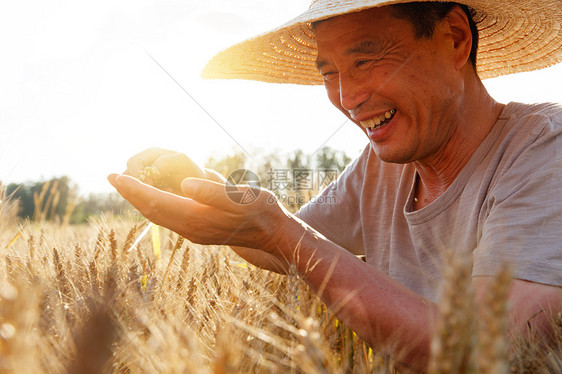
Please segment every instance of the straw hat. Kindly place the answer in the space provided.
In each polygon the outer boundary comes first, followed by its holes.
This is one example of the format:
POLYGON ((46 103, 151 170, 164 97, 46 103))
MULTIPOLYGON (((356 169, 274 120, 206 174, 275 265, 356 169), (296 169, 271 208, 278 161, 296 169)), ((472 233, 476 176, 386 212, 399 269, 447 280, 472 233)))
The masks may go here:
MULTIPOLYGON (((288 83, 308 85, 323 84, 322 79, 316 67, 317 47, 310 24, 315 21, 370 8, 408 1, 392 0, 313 0, 310 8, 304 13, 276 29, 248 40, 222 51, 209 62, 203 71, 202 76, 208 79, 245 79, 276 83, 288 83)), ((479 32, 479 46, 477 58, 478 73, 481 79, 519 72, 534 70, 550 66, 562 61, 562 0, 458 0, 477 11, 475 19, 479 32)))

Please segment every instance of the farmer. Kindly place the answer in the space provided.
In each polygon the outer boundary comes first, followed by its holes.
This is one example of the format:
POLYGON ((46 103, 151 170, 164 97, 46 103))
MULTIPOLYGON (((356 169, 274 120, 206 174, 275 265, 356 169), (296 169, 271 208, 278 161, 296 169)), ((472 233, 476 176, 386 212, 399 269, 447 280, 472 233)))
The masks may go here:
POLYGON ((224 180, 213 171, 200 169, 184 155, 153 148, 130 159, 126 175, 112 175, 108 178, 118 191, 151 221, 164 226, 199 244, 230 244, 238 254, 260 267, 281 272, 292 266, 349 327, 376 349, 387 349, 413 370, 426 369, 431 337, 436 325, 444 253, 453 251, 457 257, 469 252, 472 263, 472 285, 479 296, 502 267, 508 264, 513 274, 509 296, 509 319, 511 332, 527 334, 529 323, 535 331, 546 332, 545 325, 562 304, 562 106, 553 104, 497 103, 487 92, 480 79, 550 66, 562 60, 561 2, 537 0, 498 1, 466 0, 462 4, 428 2, 393 5, 383 0, 316 1, 307 12, 276 30, 237 45, 215 56, 203 73, 209 78, 241 78, 283 83, 324 84, 330 101, 368 136, 369 142, 362 154, 348 166, 337 181, 320 194, 333 197, 334 204, 308 204, 294 216, 281 207, 270 192, 262 189, 251 204, 238 204, 229 198, 224 180), (156 171, 146 184, 136 179, 147 166, 156 171), (165 192, 150 185, 167 184, 175 193, 165 192), (365 254, 366 262, 361 261, 356 254, 365 254))

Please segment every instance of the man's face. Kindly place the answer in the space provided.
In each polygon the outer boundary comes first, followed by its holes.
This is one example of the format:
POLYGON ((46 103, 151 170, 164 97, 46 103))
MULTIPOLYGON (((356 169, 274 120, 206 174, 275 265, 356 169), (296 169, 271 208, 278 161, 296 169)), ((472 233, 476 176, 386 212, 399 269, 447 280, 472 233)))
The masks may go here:
POLYGON ((445 21, 438 23, 432 39, 416 39, 413 27, 408 21, 396 18, 387 6, 331 18, 316 25, 315 32, 318 45, 318 67, 323 76, 330 101, 356 124, 365 129, 378 156, 386 162, 404 163, 429 158, 439 153, 455 132, 455 116, 459 103, 459 93, 463 88, 461 76, 454 66, 454 48, 448 25, 445 21))

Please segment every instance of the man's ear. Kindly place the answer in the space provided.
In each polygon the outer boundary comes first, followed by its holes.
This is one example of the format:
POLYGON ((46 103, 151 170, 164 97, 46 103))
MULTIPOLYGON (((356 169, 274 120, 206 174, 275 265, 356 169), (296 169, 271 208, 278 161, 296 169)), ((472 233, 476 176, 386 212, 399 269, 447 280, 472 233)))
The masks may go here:
POLYGON ((452 34, 452 38, 454 43, 455 55, 455 59, 454 63, 457 70, 459 70, 469 61, 472 45, 472 35, 468 19, 466 14, 459 6, 455 6, 450 12, 446 19, 452 34))

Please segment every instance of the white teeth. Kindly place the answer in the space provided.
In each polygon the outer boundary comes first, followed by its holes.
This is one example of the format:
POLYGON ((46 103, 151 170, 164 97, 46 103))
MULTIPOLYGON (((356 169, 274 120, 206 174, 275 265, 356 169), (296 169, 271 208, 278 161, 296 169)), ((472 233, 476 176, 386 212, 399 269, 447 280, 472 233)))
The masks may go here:
POLYGON ((361 125, 365 128, 369 128, 374 126, 374 123, 372 119, 369 120, 361 122, 361 125))
POLYGON ((395 108, 390 110, 385 112, 385 113, 371 119, 364 121, 360 122, 361 126, 367 129, 368 128, 372 128, 379 125, 383 124, 388 120, 392 118, 396 112, 395 108))

